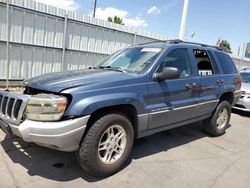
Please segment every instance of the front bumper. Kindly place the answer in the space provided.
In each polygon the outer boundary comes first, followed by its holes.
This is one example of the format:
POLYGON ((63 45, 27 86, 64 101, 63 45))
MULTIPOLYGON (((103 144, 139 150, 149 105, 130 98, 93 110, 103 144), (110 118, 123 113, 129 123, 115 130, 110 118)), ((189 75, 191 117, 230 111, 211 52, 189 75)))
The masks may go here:
POLYGON ((238 90, 234 92, 234 99, 232 105, 235 105, 239 100, 241 96, 241 90, 238 90))
POLYGON ((242 96, 239 100, 232 108, 235 109, 247 112, 250 112, 250 98, 247 97, 249 96, 242 96))
POLYGON ((85 131, 88 120, 90 116, 84 116, 84 117, 73 119, 57 122, 40 122, 36 121, 26 120, 19 125, 15 125, 7 122, 13 134, 20 137, 25 141, 29 142, 33 142, 40 145, 54 149, 64 151, 76 151, 79 147, 80 142, 85 131))

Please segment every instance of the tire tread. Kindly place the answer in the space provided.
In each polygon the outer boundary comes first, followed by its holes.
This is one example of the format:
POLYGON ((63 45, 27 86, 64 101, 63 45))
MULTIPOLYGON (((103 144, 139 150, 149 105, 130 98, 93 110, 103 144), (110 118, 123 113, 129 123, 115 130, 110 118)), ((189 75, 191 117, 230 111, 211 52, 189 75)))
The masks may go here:
POLYGON ((92 156, 92 154, 94 151, 92 147, 94 143, 93 143, 97 132, 98 132, 103 125, 103 123, 108 121, 116 116, 116 117, 119 116, 125 118, 130 122, 126 116, 120 113, 114 113, 110 114, 104 115, 95 121, 94 122, 91 126, 87 133, 83 139, 79 149, 77 153, 76 152, 76 157, 79 164, 82 168, 83 170, 92 175, 99 177, 105 177, 112 174, 104 174, 97 170, 96 165, 97 164, 93 163, 92 156))
POLYGON ((214 112, 211 117, 203 121, 203 130, 210 135, 214 137, 220 136, 224 134, 226 129, 228 128, 228 124, 230 120, 231 114, 231 106, 229 102, 227 101, 221 101, 216 108, 214 112), (228 109, 229 113, 228 121, 226 126, 223 129, 219 130, 216 126, 216 124, 217 116, 221 108, 222 108, 225 107, 228 109))

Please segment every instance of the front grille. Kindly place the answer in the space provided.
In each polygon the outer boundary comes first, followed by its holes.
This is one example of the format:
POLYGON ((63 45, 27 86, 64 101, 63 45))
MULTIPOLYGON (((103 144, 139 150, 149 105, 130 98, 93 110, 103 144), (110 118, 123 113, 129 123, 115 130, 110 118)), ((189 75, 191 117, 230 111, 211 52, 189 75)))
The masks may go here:
POLYGON ((4 90, 0 90, 0 118, 5 121, 8 122, 15 124, 19 124, 21 123, 23 119, 23 115, 26 105, 27 100, 31 97, 28 95, 19 94, 5 91, 4 90))

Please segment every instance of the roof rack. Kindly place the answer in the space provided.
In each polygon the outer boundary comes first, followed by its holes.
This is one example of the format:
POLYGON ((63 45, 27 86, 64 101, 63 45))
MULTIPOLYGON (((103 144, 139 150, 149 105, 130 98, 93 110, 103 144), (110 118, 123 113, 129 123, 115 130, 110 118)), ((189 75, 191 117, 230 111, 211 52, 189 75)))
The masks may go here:
POLYGON ((178 44, 182 43, 185 44, 198 45, 204 47, 208 47, 215 48, 219 50, 220 50, 222 49, 217 46, 214 46, 201 43, 190 42, 179 40, 181 39, 175 39, 173 40, 167 40, 163 41, 171 44, 178 44))
POLYGON ((162 42, 172 44, 181 44, 179 43, 194 45, 198 45, 203 47, 207 47, 214 48, 218 50, 222 50, 220 47, 216 46, 209 45, 200 43, 190 42, 185 41, 178 39, 174 39, 172 40, 159 40, 159 41, 157 40, 145 43, 139 44, 137 45, 141 45, 150 44, 162 42))
POLYGON ((250 70, 250 68, 246 67, 247 68, 240 69, 243 70, 250 70))
POLYGON ((166 42, 167 41, 159 40, 155 40, 153 41, 152 41, 144 43, 136 44, 137 45, 141 45, 150 44, 162 42, 166 42))

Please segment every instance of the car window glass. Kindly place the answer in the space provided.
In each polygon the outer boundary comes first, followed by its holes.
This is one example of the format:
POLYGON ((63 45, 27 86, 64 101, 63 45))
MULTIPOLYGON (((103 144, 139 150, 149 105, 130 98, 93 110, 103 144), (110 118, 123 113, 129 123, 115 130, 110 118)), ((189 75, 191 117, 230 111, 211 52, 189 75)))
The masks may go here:
POLYGON ((211 63, 213 67, 214 73, 215 74, 219 74, 219 70, 217 65, 216 62, 216 61, 211 51, 207 50, 208 55, 211 63))
POLYGON ((237 71, 236 67, 234 63, 228 54, 226 54, 222 52, 215 52, 215 54, 218 59, 221 66, 223 70, 224 74, 230 74, 237 73, 237 71))
POLYGON ((132 48, 128 48, 121 51, 110 56, 103 61, 95 65, 96 68, 103 67, 117 67, 129 72, 136 72, 140 73, 146 71, 153 63, 156 59, 161 53, 163 49, 162 48, 144 47, 134 47, 132 48))
POLYGON ((191 61, 189 53, 187 49, 176 49, 165 55, 167 56, 163 58, 162 61, 161 65, 158 71, 159 72, 161 72, 164 68, 169 67, 174 67, 179 69, 180 73, 180 78, 183 78, 192 76, 191 61))
POLYGON ((248 73, 240 73, 240 74, 242 77, 244 83, 250 83, 250 72, 248 73))
POLYGON ((209 58, 208 53, 204 50, 194 49, 193 52, 196 60, 197 68, 198 66, 198 71, 200 76, 206 76, 213 75, 215 72, 213 68, 212 64, 209 58))
POLYGON ((113 64, 114 67, 126 67, 130 64, 131 60, 132 59, 124 56, 120 56, 116 58, 113 64))

